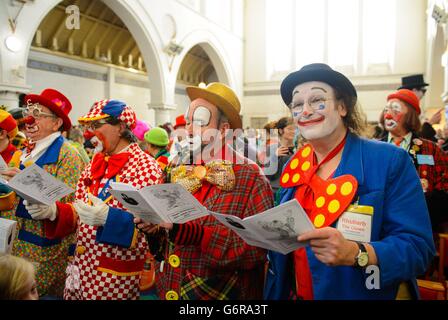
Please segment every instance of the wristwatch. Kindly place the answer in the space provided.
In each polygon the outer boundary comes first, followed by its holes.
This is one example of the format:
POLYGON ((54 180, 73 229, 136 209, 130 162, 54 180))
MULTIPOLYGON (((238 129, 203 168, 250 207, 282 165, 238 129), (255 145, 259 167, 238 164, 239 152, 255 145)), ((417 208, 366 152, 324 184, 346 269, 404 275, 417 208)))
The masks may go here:
POLYGON ((369 256, 366 248, 364 244, 362 243, 357 242, 359 249, 359 251, 356 257, 355 258, 354 266, 360 268, 365 268, 367 265, 369 260, 369 256))

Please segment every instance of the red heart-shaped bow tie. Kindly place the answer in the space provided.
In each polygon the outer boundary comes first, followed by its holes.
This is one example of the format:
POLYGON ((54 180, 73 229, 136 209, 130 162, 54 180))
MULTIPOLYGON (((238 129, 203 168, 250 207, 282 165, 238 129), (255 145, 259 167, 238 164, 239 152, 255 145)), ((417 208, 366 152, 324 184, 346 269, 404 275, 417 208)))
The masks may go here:
POLYGON ((314 194, 312 208, 309 216, 315 227, 318 228, 329 226, 339 218, 339 217, 350 204, 357 190, 358 183, 355 177, 351 175, 345 175, 330 179, 325 180, 315 174, 314 153, 312 146, 308 144, 298 150, 285 167, 280 180, 281 187, 288 188, 304 185, 308 185, 314 194))

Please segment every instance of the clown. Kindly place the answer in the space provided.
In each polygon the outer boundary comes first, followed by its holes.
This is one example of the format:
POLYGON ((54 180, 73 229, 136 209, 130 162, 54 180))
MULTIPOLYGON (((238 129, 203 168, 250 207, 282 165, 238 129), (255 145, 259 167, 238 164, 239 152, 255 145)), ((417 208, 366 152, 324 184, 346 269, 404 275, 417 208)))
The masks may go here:
MULTIPOLYGON (((8 164, 12 159, 17 150, 15 146, 11 142, 18 132, 18 127, 16 121, 11 114, 6 111, 0 109, 0 153, 4 161, 8 164)), ((13 165, 14 166, 18 165, 18 162, 13 165)))
MULTIPOLYGON (((16 122, 12 115, 6 111, 0 109, 0 154, 3 159, 4 163, 8 164, 9 166, 16 167, 20 164, 20 153, 12 143, 13 138, 17 135, 18 131, 18 127, 16 122)), ((15 193, 6 186, 6 185, 0 184, 0 211, 6 211, 14 208, 15 197, 15 193)))
MULTIPOLYGON (((84 162, 75 147, 61 135, 61 131, 68 131, 71 127, 71 122, 69 116, 72 106, 69 100, 61 93, 52 89, 45 89, 40 95, 34 94, 27 95, 25 99, 27 106, 24 111, 25 115, 25 133, 29 140, 26 149, 21 152, 20 161, 20 170, 30 164, 35 163, 70 187, 74 189, 84 167, 84 162)), ((19 230, 17 239, 14 243, 13 254, 18 256, 25 257, 36 263, 36 277, 39 295, 43 296, 62 297, 65 280, 65 273, 71 244, 74 240, 73 234, 69 233, 58 239, 50 239, 47 234, 44 222, 36 220, 36 212, 31 208, 36 205, 19 199, 12 210, 1 212, 1 217, 18 220, 19 230)), ((14 168, 1 174, 11 177, 15 175, 19 170, 14 168)), ((63 203, 72 202, 73 194, 62 199, 63 203)), ((55 209, 48 207, 49 211, 55 209)))
MULTIPOLYGON (((191 101, 185 117, 189 138, 185 139, 193 150, 193 165, 181 165, 171 168, 170 181, 181 184, 189 191, 208 209, 219 213, 230 214, 243 218, 265 211, 272 206, 273 196, 268 182, 256 164, 236 153, 230 148, 222 145, 224 135, 228 130, 241 128, 240 105, 238 98, 230 88, 220 83, 210 83, 206 88, 190 87, 186 89, 191 101), (212 146, 212 142, 221 145, 209 152, 210 157, 204 156, 207 148, 212 146), (195 142, 194 137, 199 138, 199 142, 195 142), (197 145, 200 152, 195 152, 197 145)), ((156 284, 160 298, 169 300, 186 299, 202 300, 231 299, 260 299, 262 295, 262 287, 264 271, 265 250, 247 244, 235 233, 224 226, 210 215, 184 224, 161 224, 168 232, 169 241, 161 240, 161 248, 166 244, 166 251, 161 249, 161 260, 156 269, 156 284)), ((137 226, 148 232, 154 227, 136 218, 137 226)))
POLYGON ((387 104, 381 115, 381 122, 387 133, 382 140, 389 143, 392 143, 406 151, 413 162, 419 176, 426 199, 434 231, 441 231, 442 224, 448 221, 446 214, 446 206, 448 202, 448 158, 436 144, 428 140, 420 138, 417 133, 420 129, 421 124, 419 118, 421 111, 418 97, 411 91, 407 89, 401 89, 387 97, 387 104))
POLYGON ((71 204, 56 203, 53 210, 44 207, 38 208, 29 208, 36 211, 35 218, 44 219, 48 237, 57 239, 77 229, 77 239, 74 257, 67 269, 67 278, 63 298, 70 300, 84 300, 89 299, 114 300, 137 299, 139 294, 139 282, 147 251, 147 244, 144 236, 135 229, 132 215, 124 210, 121 204, 108 193, 112 181, 125 183, 140 188, 161 182, 162 173, 154 159, 140 149, 131 131, 135 125, 136 119, 134 111, 123 102, 116 100, 102 100, 94 104, 86 115, 80 118, 79 122, 101 142, 101 149, 93 158, 82 174, 76 188, 76 200, 71 204))
POLYGON ((156 127, 151 129, 144 134, 144 139, 147 144, 147 152, 156 160, 163 171, 165 172, 166 168, 168 164, 168 160, 170 156, 169 152, 167 149, 169 142, 168 132, 164 128, 156 127))
POLYGON ((324 64, 311 64, 286 76, 281 85, 281 94, 285 104, 289 107, 303 137, 309 142, 298 150, 286 165, 280 180, 282 189, 280 193, 281 203, 295 198, 303 207, 316 229, 298 237, 297 241, 309 241, 309 247, 299 249, 288 255, 269 251, 269 269, 265 286, 265 299, 287 299, 293 297, 300 299, 394 299, 399 291, 413 296, 417 295, 415 277, 424 272, 428 262, 434 253, 434 246, 430 230, 430 224, 422 190, 405 152, 382 143, 365 140, 357 136, 362 124, 357 105, 357 93, 351 82, 343 75, 324 64), (379 290, 369 290, 365 284, 365 268, 372 265, 380 268, 379 290), (366 227, 352 229, 347 223, 366 227))

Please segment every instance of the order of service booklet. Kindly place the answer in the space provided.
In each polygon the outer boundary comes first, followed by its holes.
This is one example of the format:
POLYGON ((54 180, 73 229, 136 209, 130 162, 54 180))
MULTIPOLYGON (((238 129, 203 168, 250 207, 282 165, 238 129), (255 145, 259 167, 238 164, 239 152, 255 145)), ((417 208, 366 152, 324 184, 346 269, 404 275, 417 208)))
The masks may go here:
POLYGON ((191 194, 180 185, 171 183, 147 186, 138 190, 132 186, 127 184, 111 182, 110 186, 111 188, 110 193, 126 208, 137 217, 145 221, 156 224, 163 222, 184 223, 208 215, 207 209, 200 204, 191 194))
POLYGON ((307 215, 295 198, 280 205, 255 215, 242 219, 236 216, 217 213, 209 211, 216 219, 236 233, 249 244, 255 246, 279 252, 283 254, 289 253, 308 244, 307 242, 298 242, 296 237, 315 228, 307 215))
POLYGON ((15 240, 17 229, 17 222, 15 221, 3 218, 0 218, 0 254, 10 254, 12 250, 13 242, 15 240))
POLYGON ((35 164, 34 164, 22 170, 14 176, 11 180, 7 181, 0 177, 0 183, 4 184, 17 193, 20 197, 33 203, 50 205, 73 192, 74 190, 61 181, 57 179, 49 173, 35 164))
POLYGON ((298 236, 315 228, 305 212, 296 199, 291 200, 261 213, 242 219, 237 216, 217 213, 206 209, 199 201, 180 185, 175 183, 159 184, 145 187, 139 190, 127 184, 112 182, 110 193, 133 214, 145 221, 156 224, 161 222, 184 223, 210 214, 227 227, 235 231, 248 244, 286 254, 307 245, 307 243, 297 241, 298 236))

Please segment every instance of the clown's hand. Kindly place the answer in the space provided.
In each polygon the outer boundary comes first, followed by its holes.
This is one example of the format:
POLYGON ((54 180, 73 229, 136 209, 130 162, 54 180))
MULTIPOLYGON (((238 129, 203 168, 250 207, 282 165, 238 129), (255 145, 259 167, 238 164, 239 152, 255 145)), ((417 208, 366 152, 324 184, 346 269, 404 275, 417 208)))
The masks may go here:
POLYGON ((50 219, 48 220, 53 221, 56 219, 57 215, 57 208, 56 203, 53 203, 53 204, 49 206, 44 204, 30 203, 26 200, 24 200, 24 205, 26 209, 34 220, 39 220, 50 219))
POLYGON ((93 205, 89 205, 80 200, 76 200, 73 205, 82 223, 93 226, 103 226, 106 222, 109 210, 109 206, 100 199, 88 193, 88 197, 92 204, 93 205))

